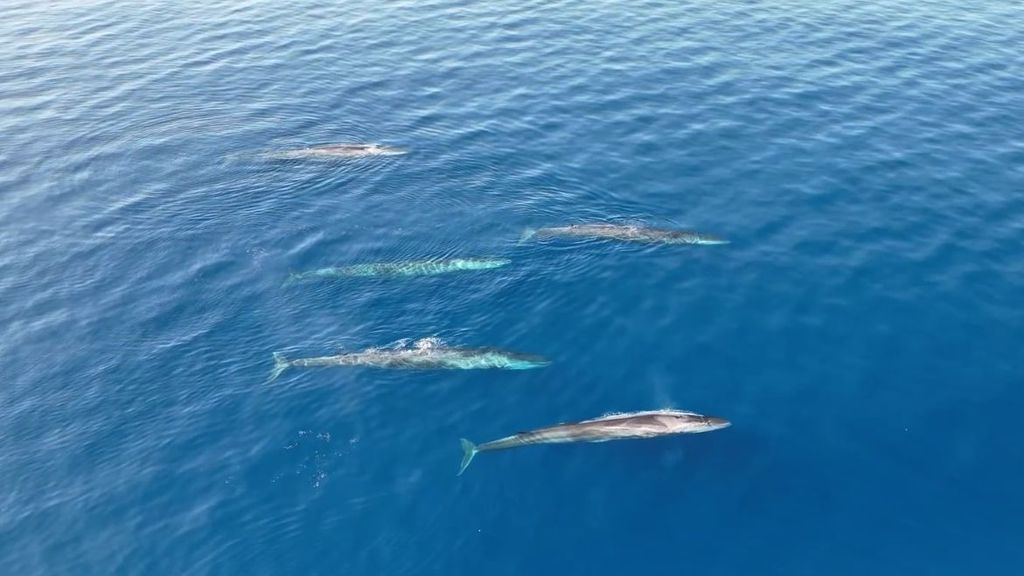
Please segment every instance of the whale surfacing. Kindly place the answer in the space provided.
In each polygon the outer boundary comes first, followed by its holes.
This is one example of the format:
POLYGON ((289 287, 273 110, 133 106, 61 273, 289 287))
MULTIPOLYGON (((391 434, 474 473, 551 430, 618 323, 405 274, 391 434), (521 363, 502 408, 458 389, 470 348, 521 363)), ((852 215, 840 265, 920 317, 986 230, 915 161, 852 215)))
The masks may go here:
POLYGON ((460 370, 483 369, 523 370, 546 367, 550 362, 543 357, 491 348, 469 348, 451 347, 436 339, 428 338, 417 341, 412 347, 371 348, 363 351, 345 353, 329 356, 289 359, 279 353, 273 353, 274 365, 268 382, 272 382, 288 367, 328 367, 357 366, 394 369, 439 370, 449 369, 460 370))
POLYGON ((343 143, 310 146, 308 147, 267 153, 265 157, 278 160, 289 160, 318 159, 322 160, 369 157, 374 156, 391 156, 405 154, 407 150, 375 143, 360 144, 356 143, 349 144, 343 143))
POLYGON ((523 239, 536 238, 542 239, 553 238, 581 238, 604 239, 644 243, 703 245, 728 244, 727 240, 708 234, 691 231, 656 228, 636 225, 611 224, 606 223, 579 224, 557 227, 550 227, 529 231, 524 235, 523 239))
POLYGON ((482 444, 478 446, 465 439, 460 440, 463 450, 463 458, 457 475, 461 475, 479 452, 499 450, 537 444, 588 442, 602 442, 614 440, 651 438, 661 436, 688 433, 701 433, 729 427, 731 423, 725 419, 697 414, 692 412, 672 410, 657 410, 631 413, 614 414, 570 424, 562 424, 517 434, 482 444))
POLYGON ((349 266, 324 268, 307 272, 291 274, 286 281, 286 285, 302 282, 350 277, 401 277, 430 276, 463 271, 474 271, 494 269, 510 264, 511 260, 500 258, 455 258, 449 259, 358 264, 349 266))

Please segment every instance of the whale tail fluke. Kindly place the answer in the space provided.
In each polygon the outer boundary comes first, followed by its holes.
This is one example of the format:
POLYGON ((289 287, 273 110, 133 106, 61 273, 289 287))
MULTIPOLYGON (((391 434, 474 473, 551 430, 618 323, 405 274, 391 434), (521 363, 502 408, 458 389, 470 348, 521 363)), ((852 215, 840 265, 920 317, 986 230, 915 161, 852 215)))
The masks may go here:
POLYGON ((291 365, 290 361, 281 353, 273 352, 274 366, 267 382, 268 384, 274 382, 280 375, 284 371, 291 365))
POLYGON ((537 233, 537 229, 533 228, 526 228, 521 235, 519 239, 519 243, 523 243, 528 241, 532 239, 537 233))
POLYGON ((460 441, 464 454, 461 463, 457 476, 461 476, 465 470, 479 451, 476 445, 472 442, 463 438, 460 441))

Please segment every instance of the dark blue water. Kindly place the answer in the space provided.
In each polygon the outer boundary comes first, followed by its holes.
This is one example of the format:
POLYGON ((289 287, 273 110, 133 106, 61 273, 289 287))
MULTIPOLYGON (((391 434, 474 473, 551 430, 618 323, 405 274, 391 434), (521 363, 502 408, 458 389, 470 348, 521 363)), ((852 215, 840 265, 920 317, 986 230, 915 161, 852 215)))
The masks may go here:
POLYGON ((495 2, 407 1, 6 2, 0 18, 0 562, 7 574, 780 574, 1012 574, 1024 572, 1024 451, 1020 446, 1024 384, 1024 6, 1006 1, 495 2), (348 369, 292 371, 266 386, 273 351, 317 356, 429 336, 464 346, 494 346, 549 356, 551 367, 525 372, 419 372, 348 369), (483 455, 458 479, 459 436, 481 442, 526 429, 626 410, 684 408, 733 420, 725 431, 637 442, 537 447, 483 455), (693 228, 732 239, 728 247, 656 247, 595 242, 517 243, 524 228, 599 220, 693 228), (494 256, 514 260, 498 271, 402 280, 360 279, 283 288, 289 270, 440 256, 494 256), (407 156, 334 163, 265 161, 260 153, 320 143, 365 141, 406 147, 407 156))

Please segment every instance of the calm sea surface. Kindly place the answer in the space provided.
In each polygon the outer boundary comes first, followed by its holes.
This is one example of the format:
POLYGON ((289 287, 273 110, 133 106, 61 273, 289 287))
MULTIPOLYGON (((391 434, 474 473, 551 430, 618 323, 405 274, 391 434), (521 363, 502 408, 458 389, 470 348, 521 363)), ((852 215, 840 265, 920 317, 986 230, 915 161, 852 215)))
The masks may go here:
POLYGON ((563 575, 568 574, 863 575, 1024 574, 1024 80, 1024 4, 1010 1, 469 1, 249 0, 98 2, 0 0, 0 572, 13 575, 563 575), (459 478, 460 436, 481 442, 526 429, 608 413, 668 407, 727 417, 734 426, 716 433, 633 442, 534 447, 480 455, 459 478), (299 358, 425 338, 547 355, 550 367, 528 371, 291 370, 267 385, 275 350, 299 358), (649 246, 587 241, 519 242, 524 229, 597 220, 700 230, 729 238, 727 247, 649 246), (359 263, 463 256, 509 258, 502 269, 411 279, 360 278, 282 287, 289 272, 359 263), (265 153, 330 142, 378 142, 410 150, 403 156, 336 162, 267 160, 265 153))

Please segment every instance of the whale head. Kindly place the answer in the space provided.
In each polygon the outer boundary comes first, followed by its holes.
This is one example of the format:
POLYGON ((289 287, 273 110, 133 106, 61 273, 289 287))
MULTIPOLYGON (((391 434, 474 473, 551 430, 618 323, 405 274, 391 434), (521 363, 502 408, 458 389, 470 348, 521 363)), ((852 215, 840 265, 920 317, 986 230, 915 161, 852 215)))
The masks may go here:
POLYGON ((659 420, 675 433, 703 433, 722 429, 731 426, 731 422, 722 418, 687 412, 670 411, 660 415, 659 420))
POLYGON ((408 151, 401 148, 377 144, 373 144, 367 149, 368 155, 383 156, 390 156, 403 155, 408 153, 408 151))
POLYGON ((494 349, 482 349, 471 351, 465 355, 464 362, 476 368, 496 368, 508 370, 525 370, 545 367, 552 363, 547 359, 537 355, 494 349))
POLYGON ((504 353, 507 364, 507 369, 520 370, 540 368, 550 365, 551 361, 543 357, 531 354, 515 353, 504 353))
POLYGON ((696 240, 692 243, 699 245, 720 245, 729 244, 729 241, 718 237, 707 235, 700 234, 696 238, 696 240))

